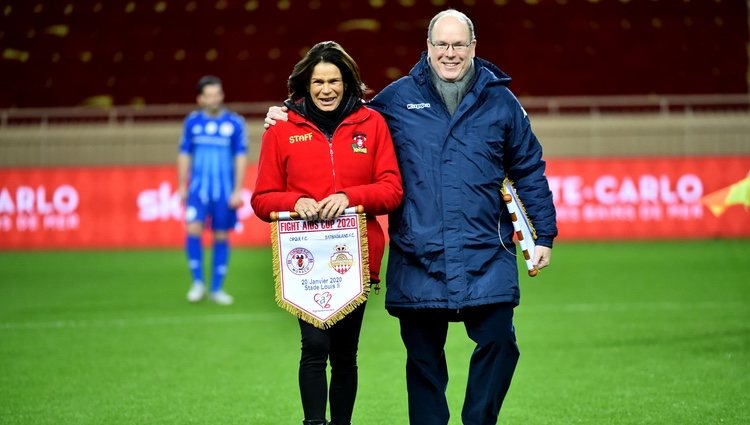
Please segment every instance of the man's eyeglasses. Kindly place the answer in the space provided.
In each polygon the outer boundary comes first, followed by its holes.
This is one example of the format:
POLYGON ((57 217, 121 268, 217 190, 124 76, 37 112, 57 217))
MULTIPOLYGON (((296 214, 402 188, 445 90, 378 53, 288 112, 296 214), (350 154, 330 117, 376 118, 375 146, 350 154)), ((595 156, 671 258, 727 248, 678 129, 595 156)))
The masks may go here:
POLYGON ((452 48, 454 52, 464 52, 472 45, 473 41, 467 44, 457 43, 450 44, 443 42, 434 43, 430 40, 430 44, 439 51, 446 51, 450 48, 452 48))

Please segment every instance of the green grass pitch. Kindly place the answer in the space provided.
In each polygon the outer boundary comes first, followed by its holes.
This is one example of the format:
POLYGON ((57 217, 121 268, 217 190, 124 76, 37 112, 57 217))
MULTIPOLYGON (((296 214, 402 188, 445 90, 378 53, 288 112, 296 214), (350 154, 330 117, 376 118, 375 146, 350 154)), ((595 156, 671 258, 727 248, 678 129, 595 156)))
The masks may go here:
MULTIPOLYGON (((269 249, 234 249, 226 289, 237 298, 232 307, 187 304, 188 274, 181 250, 128 251, 0 252, 0 424, 161 424, 246 424, 261 425, 300 424, 302 419, 296 379, 299 350, 299 332, 295 319, 275 305, 269 249)), ((522 277, 522 303, 515 311, 521 359, 499 421, 503 424, 750 424, 750 241, 746 240, 617 243, 557 243, 550 267, 535 278, 522 277)), ((385 313, 382 293, 369 299, 360 347, 360 384, 353 424, 357 425, 407 424, 403 350, 396 320, 385 313)), ((471 345, 460 323, 451 326, 446 352, 451 378, 448 390, 453 424, 458 425, 471 345)))

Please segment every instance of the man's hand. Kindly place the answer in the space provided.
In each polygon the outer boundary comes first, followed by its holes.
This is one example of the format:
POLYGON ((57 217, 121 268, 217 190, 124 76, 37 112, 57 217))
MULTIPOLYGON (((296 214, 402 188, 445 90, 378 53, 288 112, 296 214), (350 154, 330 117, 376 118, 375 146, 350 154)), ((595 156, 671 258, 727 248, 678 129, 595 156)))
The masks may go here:
POLYGON ((540 270, 550 265, 551 252, 552 250, 551 248, 539 245, 536 245, 535 249, 533 262, 536 267, 540 270))
POLYGON ((177 193, 178 193, 182 205, 185 205, 187 202, 187 190, 186 186, 181 184, 182 185, 178 185, 177 193))
POLYGON ((287 115, 288 108, 285 106, 280 107, 278 106, 271 106, 268 111, 266 117, 264 121, 264 128, 268 129, 270 126, 275 125, 277 120, 282 121, 288 121, 288 113, 287 115))
POLYGON ((243 201, 241 192, 240 190, 236 190, 232 192, 232 193, 229 200, 229 207, 233 209, 236 209, 242 206, 243 201))

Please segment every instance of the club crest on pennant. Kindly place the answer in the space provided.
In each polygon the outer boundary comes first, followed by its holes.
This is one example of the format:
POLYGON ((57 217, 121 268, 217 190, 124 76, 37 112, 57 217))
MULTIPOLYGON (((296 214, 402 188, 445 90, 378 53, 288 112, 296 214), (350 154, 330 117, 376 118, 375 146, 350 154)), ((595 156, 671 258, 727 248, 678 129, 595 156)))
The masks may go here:
POLYGON ((290 250, 287 256, 286 261, 287 268, 294 274, 299 275, 307 274, 314 266, 314 259, 312 254, 309 250, 299 247, 290 250))
POLYGON ((335 250, 333 254, 330 259, 330 264, 333 269, 340 274, 344 274, 349 271, 354 263, 354 258, 352 254, 348 252, 346 245, 336 245, 335 250))
POLYGON ((366 133, 355 132, 352 136, 354 143, 351 145, 354 153, 360 153, 367 154, 367 148, 365 144, 367 139, 366 133))

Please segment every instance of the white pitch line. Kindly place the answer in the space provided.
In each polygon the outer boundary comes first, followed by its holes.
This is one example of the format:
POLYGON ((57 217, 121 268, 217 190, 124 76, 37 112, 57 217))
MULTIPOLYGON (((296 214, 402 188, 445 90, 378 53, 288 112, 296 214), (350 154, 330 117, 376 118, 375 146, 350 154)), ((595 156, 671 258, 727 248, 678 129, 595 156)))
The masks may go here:
POLYGON ((239 313, 235 314, 218 314, 202 316, 184 316, 128 318, 93 320, 65 320, 30 322, 16 322, 0 323, 0 330, 48 329, 91 328, 126 327, 164 325, 178 325, 212 323, 230 323, 267 321, 276 319, 282 314, 272 313, 239 313))

